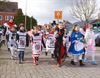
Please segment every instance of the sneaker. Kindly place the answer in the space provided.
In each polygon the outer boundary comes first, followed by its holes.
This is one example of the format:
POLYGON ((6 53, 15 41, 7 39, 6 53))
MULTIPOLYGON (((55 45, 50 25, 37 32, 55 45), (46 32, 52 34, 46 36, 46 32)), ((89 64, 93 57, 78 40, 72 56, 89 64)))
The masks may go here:
POLYGON ((92 61, 92 65, 97 65, 96 61, 92 61))

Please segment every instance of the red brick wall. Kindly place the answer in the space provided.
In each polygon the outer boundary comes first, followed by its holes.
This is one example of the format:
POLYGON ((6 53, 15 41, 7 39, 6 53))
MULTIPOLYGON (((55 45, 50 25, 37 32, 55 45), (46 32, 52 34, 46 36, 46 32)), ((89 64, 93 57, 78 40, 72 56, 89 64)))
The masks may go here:
POLYGON ((3 17, 2 21, 1 19, 0 21, 0 25, 1 25, 5 22, 7 21, 6 18, 6 16, 15 16, 16 14, 17 13, 9 12, 0 12, 0 15, 4 16, 3 17))

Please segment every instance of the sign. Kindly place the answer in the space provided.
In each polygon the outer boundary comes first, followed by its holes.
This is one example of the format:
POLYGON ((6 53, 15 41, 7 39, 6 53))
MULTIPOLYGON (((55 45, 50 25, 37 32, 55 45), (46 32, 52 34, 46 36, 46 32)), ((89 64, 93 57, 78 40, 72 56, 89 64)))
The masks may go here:
POLYGON ((62 19, 62 11, 54 11, 54 18, 57 19, 62 19))

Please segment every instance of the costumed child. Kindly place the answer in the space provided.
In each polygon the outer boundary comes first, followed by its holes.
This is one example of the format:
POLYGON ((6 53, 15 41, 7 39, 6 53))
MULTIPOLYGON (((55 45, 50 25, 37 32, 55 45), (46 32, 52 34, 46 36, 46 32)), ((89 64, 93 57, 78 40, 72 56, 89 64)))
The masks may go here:
POLYGON ((38 25, 37 28, 38 30, 38 34, 39 32, 42 36, 43 38, 42 45, 41 51, 42 49, 42 51, 45 50, 46 46, 45 45, 45 33, 42 26, 40 25, 38 25))
POLYGON ((72 55, 71 63, 72 65, 76 65, 75 62, 75 58, 79 58, 76 60, 80 60, 79 61, 80 66, 84 66, 83 62, 82 61, 82 56, 84 53, 84 41, 83 34, 81 34, 81 32, 79 30, 79 26, 77 25, 76 24, 73 28, 70 38, 71 43, 70 44, 68 52, 72 55))
POLYGON ((5 27, 0 25, 0 49, 4 43, 5 46, 5 44, 4 31, 5 27))
POLYGON ((88 60, 85 58, 86 52, 86 46, 85 33, 85 29, 86 25, 82 28, 80 28, 80 32, 83 34, 84 42, 84 47, 85 45, 84 50, 84 55, 83 53, 82 57, 83 62, 85 62, 88 60))
POLYGON ((63 44, 64 31, 64 27, 63 27, 62 23, 59 23, 57 29, 56 27, 55 36, 56 40, 55 43, 55 47, 54 54, 57 61, 57 66, 61 67, 63 56, 64 58, 65 52, 63 44))
POLYGON ((92 60, 92 64, 95 65, 97 64, 96 61, 95 51, 96 53, 95 49, 96 51, 95 44, 95 34, 92 29, 92 25, 90 24, 88 24, 88 28, 87 26, 85 36, 87 46, 86 51, 86 52, 91 54, 92 60))
POLYGON ((11 55, 11 59, 15 59, 17 56, 17 49, 16 36, 16 29, 17 28, 13 27, 12 28, 11 27, 9 31, 6 35, 7 39, 9 47, 9 48, 11 55))
POLYGON ((69 57, 68 54, 69 42, 69 36, 67 32, 67 29, 65 29, 65 31, 63 39, 63 43, 65 50, 65 58, 68 57, 69 57))
MULTIPOLYGON (((14 23, 13 18, 10 18, 9 21, 3 24, 5 28, 4 31, 4 36, 6 34, 7 36, 7 34, 10 30, 12 27, 18 28, 16 27, 18 26, 14 23)), ((9 42, 7 41, 8 42, 7 46, 8 48, 8 52, 9 50, 9 42)))
POLYGON ((18 48, 19 56, 18 54, 19 60, 19 64, 22 64, 24 60, 25 48, 29 46, 29 36, 27 32, 25 30, 24 24, 22 23, 20 23, 19 27, 19 31, 17 32, 17 36, 16 41, 17 39, 18 48))
POLYGON ((34 27, 32 38, 32 54, 34 65, 38 65, 38 63, 39 57, 42 51, 41 49, 42 49, 43 38, 41 33, 39 33, 38 27, 34 27))
POLYGON ((46 56, 48 52, 51 52, 51 57, 54 58, 54 53, 55 43, 55 39, 54 30, 50 28, 51 29, 47 30, 46 35, 46 56))
POLYGON ((1 26, 0 24, 0 43, 2 41, 3 35, 4 26, 1 26))

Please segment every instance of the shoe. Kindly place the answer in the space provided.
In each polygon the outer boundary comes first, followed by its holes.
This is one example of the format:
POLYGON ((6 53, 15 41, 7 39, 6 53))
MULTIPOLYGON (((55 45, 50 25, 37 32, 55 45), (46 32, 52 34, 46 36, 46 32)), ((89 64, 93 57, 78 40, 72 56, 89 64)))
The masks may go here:
POLYGON ((14 58, 15 57, 11 56, 11 60, 14 60, 14 58))
POLYGON ((74 61, 71 61, 72 66, 73 65, 76 65, 74 61))
POLYGON ((19 61, 19 64, 23 64, 23 62, 19 61))
POLYGON ((57 67, 61 67, 61 64, 57 64, 57 67))
POLYGON ((54 58, 54 54, 51 54, 51 58, 54 58))
POLYGON ((22 61, 25 61, 23 58, 22 61))
POLYGON ((34 65, 38 65, 38 62, 35 62, 34 65))
POLYGON ((97 65, 96 61, 92 61, 92 65, 97 65))
POLYGON ((83 59, 81 60, 85 63, 89 61, 87 59, 83 59))
POLYGON ((48 54, 46 51, 45 53, 46 57, 48 54))
POLYGON ((80 66, 84 66, 85 64, 81 61, 83 60, 79 60, 79 62, 80 66))
POLYGON ((8 51, 10 51, 10 48, 8 48, 8 51))

